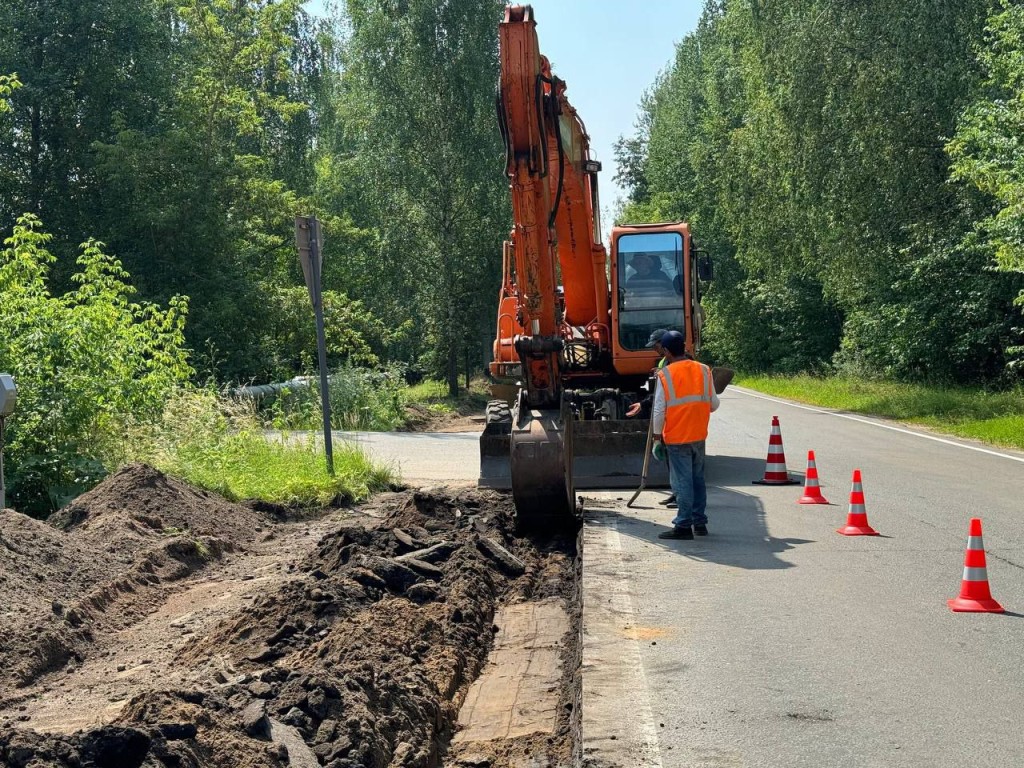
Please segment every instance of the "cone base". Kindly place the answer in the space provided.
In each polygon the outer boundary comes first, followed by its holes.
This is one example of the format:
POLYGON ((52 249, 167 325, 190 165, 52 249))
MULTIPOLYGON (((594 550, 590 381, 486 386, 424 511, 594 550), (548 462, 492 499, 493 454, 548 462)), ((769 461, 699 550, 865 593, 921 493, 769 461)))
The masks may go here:
POLYGON ((980 600, 958 597, 947 601, 948 605, 953 612, 979 612, 1004 613, 1004 608, 995 600, 990 598, 980 600))
POLYGON ((827 505, 830 503, 824 496, 815 496, 803 495, 798 501, 799 504, 820 504, 827 505))
POLYGON ((838 534, 849 536, 856 536, 860 535, 875 536, 879 535, 879 533, 869 526, 858 526, 848 525, 836 530, 838 534))
POLYGON ((761 479, 752 481, 752 484, 765 485, 799 485, 801 481, 788 478, 784 480, 779 480, 761 479))

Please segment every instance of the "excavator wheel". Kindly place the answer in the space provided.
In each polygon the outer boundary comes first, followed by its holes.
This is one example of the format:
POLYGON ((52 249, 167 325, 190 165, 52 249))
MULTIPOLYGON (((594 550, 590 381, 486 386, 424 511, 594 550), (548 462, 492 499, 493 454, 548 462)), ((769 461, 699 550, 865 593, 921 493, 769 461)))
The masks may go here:
POLYGON ((487 403, 485 414, 485 425, 511 425, 512 421, 512 415, 510 406, 505 400, 492 400, 487 403))

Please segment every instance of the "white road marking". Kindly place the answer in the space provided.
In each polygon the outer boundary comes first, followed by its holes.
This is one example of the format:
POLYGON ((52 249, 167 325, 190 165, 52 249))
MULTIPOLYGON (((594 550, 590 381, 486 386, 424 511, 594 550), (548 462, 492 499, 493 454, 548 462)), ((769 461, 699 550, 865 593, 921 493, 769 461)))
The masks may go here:
MULTIPOLYGON (((584 642, 584 672, 589 667, 599 668, 605 676, 604 683, 597 682, 598 675, 590 675, 590 682, 597 690, 584 683, 584 752, 588 750, 587 737, 588 704, 604 703, 601 731, 614 730, 628 721, 633 733, 620 733, 610 758, 628 757, 631 768, 662 768, 658 736, 650 703, 649 689, 637 638, 609 636, 614 626, 621 626, 623 619, 632 625, 636 617, 630 592, 630 580, 622 556, 622 544, 616 521, 612 516, 602 519, 603 536, 590 539, 597 547, 585 556, 593 569, 600 572, 600 594, 587 594, 588 588, 592 590, 598 585, 584 576, 584 601, 597 636, 590 637, 605 648, 597 648, 584 642), (613 707, 614 716, 607 710, 609 705, 613 707)), ((594 708, 589 709, 589 717, 595 717, 594 708)))
POLYGON ((730 387, 740 393, 753 397, 816 413, 833 416, 925 439, 998 457, 1024 463, 1024 457, 1004 453, 924 433, 893 426, 872 420, 838 412, 795 403, 791 401, 761 394, 738 386, 730 387))

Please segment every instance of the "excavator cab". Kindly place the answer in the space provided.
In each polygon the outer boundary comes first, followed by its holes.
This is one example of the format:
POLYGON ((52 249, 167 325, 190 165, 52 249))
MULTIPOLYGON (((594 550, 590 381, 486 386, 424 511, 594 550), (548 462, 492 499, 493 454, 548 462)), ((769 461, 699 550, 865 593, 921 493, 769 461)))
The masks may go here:
MULTIPOLYGON (((688 224, 673 222, 654 225, 628 225, 614 228, 611 241, 608 316, 601 325, 609 331, 603 341, 607 348, 600 349, 601 342, 580 341, 578 332, 563 352, 563 367, 572 422, 572 455, 568 460, 575 489, 634 487, 640 482, 648 440, 650 403, 653 384, 652 372, 660 360, 649 339, 655 330, 676 330, 683 334, 692 353, 699 347, 702 314, 698 302, 699 284, 688 224), (590 344, 586 366, 575 365, 570 357, 580 345, 590 344), (634 417, 626 416, 630 405, 639 403, 644 407, 634 417)), ((513 409, 496 400, 488 409, 485 431, 481 439, 481 487, 511 488, 510 443, 513 409)), ((667 487, 668 481, 667 465, 648 461, 646 487, 667 487)), ((514 388, 515 382, 497 375, 511 369, 492 363, 495 396, 514 388)))

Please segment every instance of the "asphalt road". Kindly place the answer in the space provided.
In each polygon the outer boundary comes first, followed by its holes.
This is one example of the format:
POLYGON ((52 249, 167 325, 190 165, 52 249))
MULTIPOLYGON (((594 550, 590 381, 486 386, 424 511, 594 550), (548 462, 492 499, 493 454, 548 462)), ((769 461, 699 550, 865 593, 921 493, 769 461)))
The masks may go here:
MULTIPOLYGON (((655 503, 663 493, 643 493, 635 510, 625 508, 626 492, 588 492, 584 553, 584 749, 592 765, 683 767, 787 766, 1022 766, 1024 756, 1024 455, 785 403, 733 388, 723 395, 708 444, 710 537, 690 542, 661 541, 656 535, 670 526, 671 513, 655 503), (1007 614, 953 614, 945 603, 959 591, 969 517, 982 517, 992 595, 1007 608, 1007 614), (780 416, 789 469, 801 479, 807 450, 814 448, 827 506, 798 506, 799 486, 769 487, 750 484, 763 473, 772 415, 780 416), (852 469, 862 469, 869 521, 883 536, 847 538, 834 532, 845 522, 852 469)), ((377 456, 399 462, 410 481, 473 481, 477 466, 476 435, 358 437, 377 456)))
POLYGON ((642 494, 640 510, 627 510, 616 494, 596 494, 590 503, 584 549, 585 644, 597 649, 584 669, 584 729, 590 756, 627 765, 676 766, 1024 766, 1024 499, 1024 455, 989 453, 872 423, 770 401, 736 389, 727 391, 713 420, 708 462, 710 537, 689 542, 661 541, 656 535, 670 526, 671 514, 654 503, 662 494, 642 494), (982 517, 992 595, 1008 609, 1006 615, 954 614, 945 605, 959 590, 969 517, 982 517), (767 487, 750 484, 763 473, 771 416, 780 416, 788 464, 802 477, 807 450, 814 448, 827 506, 798 506, 799 486, 767 487), (846 519, 852 469, 862 469, 869 521, 883 536, 847 538, 834 532, 846 519), (638 669, 618 669, 619 683, 602 679, 601 640, 619 634, 618 656, 636 656, 638 669), (626 688, 631 703, 614 720, 601 714, 616 696, 615 685, 626 688), (628 602, 601 613, 622 590, 628 602))

